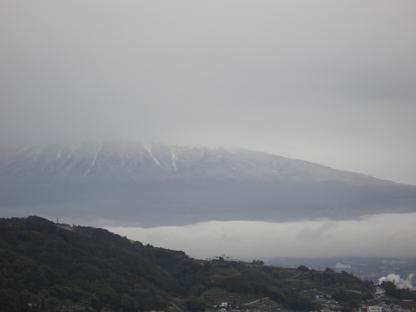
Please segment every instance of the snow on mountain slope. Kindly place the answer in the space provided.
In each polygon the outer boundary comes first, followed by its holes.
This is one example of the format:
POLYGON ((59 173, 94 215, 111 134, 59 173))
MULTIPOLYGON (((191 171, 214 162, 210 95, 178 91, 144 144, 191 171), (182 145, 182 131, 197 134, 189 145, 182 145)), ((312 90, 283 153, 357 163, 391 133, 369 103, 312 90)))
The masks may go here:
POLYGON ((55 145, 26 147, 8 155, 8 161, 0 162, 0 175, 15 177, 35 176, 42 177, 46 176, 57 177, 106 177, 141 180, 158 179, 197 179, 239 180, 300 182, 313 181, 319 182, 332 181, 356 184, 372 184, 389 183, 361 174, 336 170, 328 167, 300 160, 291 159, 265 153, 236 148, 220 148, 216 149, 174 146, 160 144, 118 143, 105 143, 103 144, 85 144, 74 146, 61 146, 55 145))
POLYGON ((119 142, 107 142, 102 144, 88 143, 70 146, 51 145, 43 146, 30 146, 13 150, 9 149, 0 153, 0 215, 41 214, 47 216, 71 216, 75 218, 100 218, 141 223, 145 225, 190 223, 199 221, 240 219, 255 220, 286 220, 329 217, 334 218, 349 218, 371 213, 416 211, 416 187, 397 184, 356 173, 342 171, 300 160, 290 159, 274 155, 237 148, 207 148, 119 142))

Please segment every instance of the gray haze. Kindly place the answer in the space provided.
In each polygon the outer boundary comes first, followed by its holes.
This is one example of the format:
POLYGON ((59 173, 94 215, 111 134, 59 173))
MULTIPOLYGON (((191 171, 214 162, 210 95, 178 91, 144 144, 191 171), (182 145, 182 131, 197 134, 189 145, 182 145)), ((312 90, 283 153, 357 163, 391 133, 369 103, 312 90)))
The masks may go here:
POLYGON ((0 141, 2 145, 18 143, 26 144, 36 142, 122 139, 133 140, 140 139, 203 145, 236 145, 326 164, 337 168, 356 171, 401 182, 416 184, 416 146, 414 137, 416 109, 416 2, 412 0, 266 1, 224 0, 204 1, 43 1, 1 0, 0 5, 0 141))

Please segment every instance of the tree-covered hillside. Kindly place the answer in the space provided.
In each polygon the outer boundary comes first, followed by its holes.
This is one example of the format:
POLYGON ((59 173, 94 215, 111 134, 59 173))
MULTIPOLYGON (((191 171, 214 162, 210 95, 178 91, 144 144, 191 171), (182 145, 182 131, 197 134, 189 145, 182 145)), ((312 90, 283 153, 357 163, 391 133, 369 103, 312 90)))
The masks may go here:
POLYGON ((101 311, 190 310, 196 311, 225 300, 236 305, 263 297, 267 297, 286 308, 293 310, 310 310, 320 308, 314 295, 310 295, 310 290, 317 290, 335 298, 347 308, 359 304, 361 300, 372 297, 373 285, 346 273, 336 273, 330 270, 322 272, 302 267, 295 269, 288 269, 266 266, 259 262, 248 263, 218 259, 209 261, 192 259, 183 252, 158 248, 132 241, 103 229, 57 224, 39 217, 0 219, 0 310, 9 312, 18 311, 101 311))

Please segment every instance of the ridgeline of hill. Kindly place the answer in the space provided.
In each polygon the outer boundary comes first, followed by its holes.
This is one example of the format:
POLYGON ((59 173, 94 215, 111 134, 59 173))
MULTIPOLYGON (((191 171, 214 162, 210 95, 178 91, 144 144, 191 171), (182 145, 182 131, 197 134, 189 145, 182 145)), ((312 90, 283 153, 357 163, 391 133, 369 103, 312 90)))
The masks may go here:
POLYGON ((236 305, 263 297, 268 297, 284 308, 292 310, 318 310, 319 305, 311 291, 320 291, 337 300, 347 309, 357 306, 361 301, 372 297, 374 290, 372 283, 363 281, 347 273, 337 273, 330 270, 322 271, 311 270, 303 266, 296 269, 279 268, 263 265, 260 260, 249 263, 219 259, 213 260, 198 260, 188 257, 184 252, 165 249, 142 244, 114 234, 104 229, 58 224, 39 217, 0 219, 0 310, 9 312, 18 311, 128 311, 165 310, 178 311, 183 310, 198 311, 223 301, 227 301, 236 305))

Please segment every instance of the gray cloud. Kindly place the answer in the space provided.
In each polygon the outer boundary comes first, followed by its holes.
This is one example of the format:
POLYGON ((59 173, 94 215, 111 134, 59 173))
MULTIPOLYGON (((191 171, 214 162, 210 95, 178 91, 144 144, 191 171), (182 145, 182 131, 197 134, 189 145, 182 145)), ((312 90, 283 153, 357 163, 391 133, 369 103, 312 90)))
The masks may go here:
POLYGON ((117 139, 139 139, 172 141, 183 144, 220 145, 234 144, 318 162, 344 169, 359 171, 403 182, 416 183, 416 146, 414 142, 416 106, 416 39, 413 31, 416 26, 416 3, 411 0, 349 0, 343 1, 319 0, 252 1, 242 0, 196 2, 192 1, 59 1, 43 0, 32 3, 16 0, 5 0, 0 3, 0 143, 117 139))
POLYGON ((361 219, 338 221, 327 220, 279 223, 268 222, 238 221, 223 222, 215 221, 183 226, 171 226, 150 228, 130 227, 109 227, 110 230, 133 239, 163 247, 187 251, 189 255, 199 258, 217 256, 223 254, 242 259, 286 257, 333 257, 354 256, 415 257, 414 242, 416 238, 416 229, 414 225, 416 221, 416 213, 409 214, 388 214, 369 216, 361 219))

